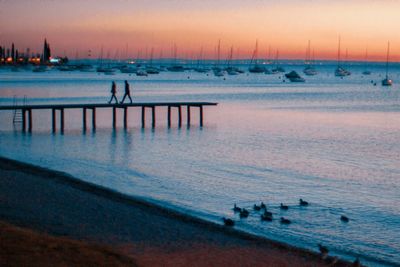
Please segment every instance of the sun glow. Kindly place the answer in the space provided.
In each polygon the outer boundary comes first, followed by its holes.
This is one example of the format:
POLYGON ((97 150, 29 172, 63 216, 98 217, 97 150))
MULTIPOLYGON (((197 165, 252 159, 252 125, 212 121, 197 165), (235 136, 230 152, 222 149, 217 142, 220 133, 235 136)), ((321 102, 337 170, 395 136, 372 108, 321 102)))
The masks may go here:
POLYGON ((13 41, 21 46, 40 45, 40 40, 35 44, 36 39, 42 40, 45 36, 51 40, 55 53, 74 55, 78 53, 80 57, 87 57, 87 51, 91 49, 93 57, 97 57, 101 48, 112 57, 117 53, 129 57, 148 57, 152 48, 156 57, 171 57, 174 44, 178 47, 178 57, 197 58, 202 47, 204 58, 215 58, 218 40, 221 40, 221 57, 226 57, 230 48, 234 47, 234 58, 250 58, 257 38, 259 45, 259 56, 267 58, 270 50, 275 54, 278 49, 280 58, 303 59, 308 39, 312 44, 317 59, 336 59, 338 35, 342 36, 342 51, 348 51, 348 59, 364 60, 367 46, 370 60, 385 60, 385 45, 388 40, 392 42, 391 61, 400 60, 400 35, 395 34, 400 23, 400 18, 397 13, 400 8, 400 1, 319 1, 289 0, 282 3, 275 1, 249 1, 245 3, 238 1, 220 1, 216 3, 205 1, 201 3, 190 1, 147 2, 143 1, 101 1, 74 2, 62 3, 58 1, 46 2, 45 11, 39 10, 40 6, 31 5, 30 11, 45 12, 49 16, 41 16, 34 21, 28 16, 25 5, 8 3, 21 14, 27 14, 25 23, 23 17, 16 24, 12 19, 2 18, 6 23, 2 40, 13 41), (53 10, 64 10, 55 15, 53 10))

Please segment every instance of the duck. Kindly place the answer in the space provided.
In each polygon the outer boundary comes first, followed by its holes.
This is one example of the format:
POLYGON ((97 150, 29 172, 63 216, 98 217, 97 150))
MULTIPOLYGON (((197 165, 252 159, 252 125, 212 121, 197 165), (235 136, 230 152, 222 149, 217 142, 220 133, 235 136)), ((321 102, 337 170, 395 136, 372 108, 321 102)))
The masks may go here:
POLYGON ((241 211, 241 208, 236 205, 236 202, 234 205, 233 211, 236 213, 241 211))
POLYGON ((328 255, 329 251, 330 250, 326 247, 320 244, 318 244, 318 246, 319 250, 323 257, 326 257, 328 255))
POLYGON ((290 208, 286 205, 283 205, 283 203, 280 204, 280 209, 284 210, 288 210, 290 208))
POLYGON ((273 214, 272 213, 266 210, 264 212, 265 217, 266 216, 271 216, 272 218, 273 214))
POLYGON ((260 211, 261 209, 261 207, 255 204, 254 203, 253 209, 256 211, 260 211))
POLYGON ((233 227, 235 222, 231 219, 223 217, 222 219, 224 223, 225 226, 233 227))
POLYGON ((283 224, 289 224, 292 222, 290 220, 283 217, 280 218, 280 223, 283 224))
POLYGON ((345 223, 349 222, 349 218, 347 216, 341 215, 340 220, 343 222, 347 222, 345 223))
POLYGON ((261 209, 262 209, 266 210, 266 206, 262 201, 260 205, 261 209))
POLYGON ((307 206, 310 204, 308 202, 303 200, 304 199, 300 199, 299 202, 300 206, 307 206))
POLYGON ((264 213, 264 214, 261 215, 261 220, 264 221, 272 221, 273 220, 272 215, 273 214, 269 215, 264 213))
POLYGON ((248 209, 247 211, 244 207, 243 209, 241 209, 239 216, 240 214, 240 218, 247 218, 249 214, 248 209))

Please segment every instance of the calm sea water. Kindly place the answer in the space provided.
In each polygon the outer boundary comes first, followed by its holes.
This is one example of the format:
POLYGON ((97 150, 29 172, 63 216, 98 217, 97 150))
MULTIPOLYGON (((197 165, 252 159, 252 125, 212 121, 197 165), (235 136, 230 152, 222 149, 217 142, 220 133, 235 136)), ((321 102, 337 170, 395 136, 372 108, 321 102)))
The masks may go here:
MULTIPOLYGON (((283 83, 279 75, 247 74, 222 78, 196 73, 163 73, 154 76, 140 77, 123 74, 108 76, 91 73, 49 71, 45 73, 0 71, 0 105, 12 104, 13 96, 27 96, 29 104, 54 103, 108 102, 111 81, 116 80, 120 96, 123 92, 123 79, 129 79, 135 101, 218 101, 218 107, 205 107, 205 126, 199 128, 197 109, 192 110, 192 127, 178 129, 175 112, 171 129, 166 128, 166 108, 157 108, 157 128, 141 129, 139 109, 129 109, 129 130, 122 129, 122 114, 118 113, 118 129, 114 132, 111 127, 111 110, 97 110, 98 127, 96 132, 82 132, 81 110, 66 110, 66 130, 64 134, 51 135, 51 111, 33 111, 34 125, 32 134, 23 134, 12 126, 12 111, 0 111, 0 155, 67 172, 81 179, 96 183, 124 193, 137 196, 212 221, 221 222, 221 216, 235 218, 239 229, 308 249, 317 250, 317 242, 328 246, 333 254, 352 260, 357 256, 370 265, 400 265, 400 69, 390 70, 396 84, 391 88, 384 88, 379 85, 384 73, 381 66, 375 65, 371 76, 361 76, 362 68, 349 66, 354 75, 341 79, 333 76, 334 66, 319 66, 320 75, 308 78, 305 84, 283 83), (249 218, 240 220, 231 210, 234 203, 247 208, 264 201, 277 219, 272 222, 261 222, 259 213, 251 212, 249 218), (293 224, 287 226, 281 225, 278 219, 282 216, 291 219, 293 224), (298 207, 299 197, 311 203, 309 207, 298 207), (289 211, 280 211, 280 202, 290 205, 289 211), (342 223, 339 218, 343 214, 350 218, 350 223, 342 223), (378 81, 378 86, 373 86, 371 80, 378 81)), ((301 67, 293 66, 295 70, 301 71, 301 67)))

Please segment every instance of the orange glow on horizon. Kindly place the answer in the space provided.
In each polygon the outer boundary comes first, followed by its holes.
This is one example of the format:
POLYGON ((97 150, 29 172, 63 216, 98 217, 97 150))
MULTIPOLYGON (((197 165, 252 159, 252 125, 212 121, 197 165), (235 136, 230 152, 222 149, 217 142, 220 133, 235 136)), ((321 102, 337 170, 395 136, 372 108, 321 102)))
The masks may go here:
POLYGON ((346 48, 348 52, 347 60, 364 60, 368 46, 368 61, 386 61, 386 42, 391 41, 390 61, 400 61, 400 35, 396 34, 400 19, 398 13, 400 2, 387 0, 377 1, 370 0, 328 1, 316 1, 292 0, 281 3, 254 1, 245 5, 239 1, 222 1, 216 5, 206 0, 203 4, 172 1, 162 7, 154 7, 141 1, 136 4, 128 1, 117 1, 111 8, 106 1, 98 0, 98 6, 93 7, 86 3, 74 6, 74 0, 69 3, 46 3, 46 7, 55 8, 63 4, 68 15, 43 18, 29 24, 29 18, 20 30, 4 30, 2 34, 3 40, 12 41, 20 48, 30 47, 35 51, 40 51, 43 38, 48 37, 54 55, 62 56, 66 55, 73 59, 78 53, 78 58, 87 58, 90 50, 91 58, 98 58, 103 47, 103 58, 150 58, 150 52, 153 48, 153 58, 171 58, 173 54, 172 48, 176 43, 178 58, 198 59, 203 47, 203 58, 215 59, 218 40, 221 40, 221 59, 227 58, 230 49, 233 45, 235 59, 251 58, 257 38, 259 45, 258 58, 269 58, 269 47, 272 60, 279 49, 279 59, 304 59, 308 40, 310 40, 316 59, 337 60, 338 35, 342 36, 342 59, 345 59, 346 48))

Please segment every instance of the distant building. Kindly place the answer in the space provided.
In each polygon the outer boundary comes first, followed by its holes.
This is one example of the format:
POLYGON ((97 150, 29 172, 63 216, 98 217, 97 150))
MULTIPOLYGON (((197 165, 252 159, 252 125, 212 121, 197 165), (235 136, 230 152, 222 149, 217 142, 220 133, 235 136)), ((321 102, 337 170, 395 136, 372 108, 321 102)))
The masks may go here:
POLYGON ((22 52, 25 50, 20 50, 16 49, 14 43, 12 43, 11 48, 7 48, 4 46, 0 46, 0 64, 13 65, 17 65, 29 64, 37 65, 41 64, 52 65, 57 65, 64 64, 68 63, 68 57, 59 58, 61 57, 52 57, 51 52, 50 46, 46 38, 44 41, 42 53, 37 53, 33 52, 28 48, 26 49, 26 53, 22 52))
POLYGON ((50 45, 48 44, 46 39, 45 38, 44 43, 42 58, 42 62, 45 63, 49 63, 50 61, 51 56, 51 52, 50 45))

